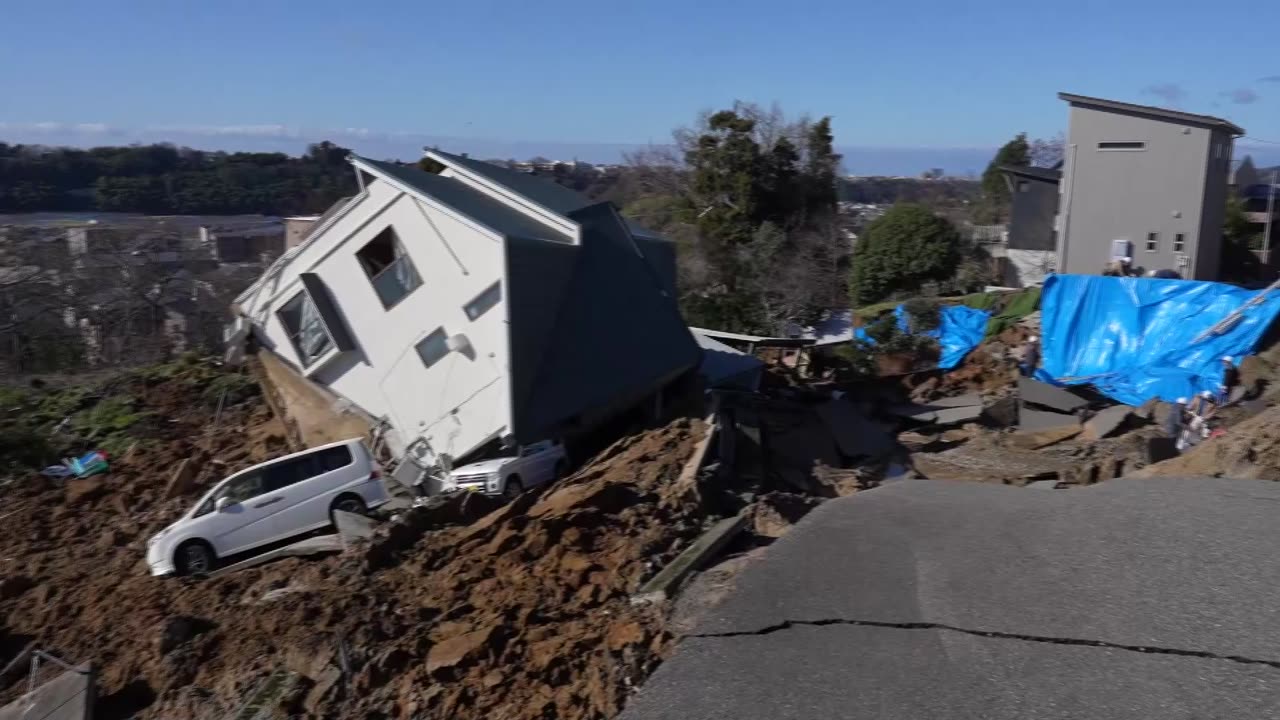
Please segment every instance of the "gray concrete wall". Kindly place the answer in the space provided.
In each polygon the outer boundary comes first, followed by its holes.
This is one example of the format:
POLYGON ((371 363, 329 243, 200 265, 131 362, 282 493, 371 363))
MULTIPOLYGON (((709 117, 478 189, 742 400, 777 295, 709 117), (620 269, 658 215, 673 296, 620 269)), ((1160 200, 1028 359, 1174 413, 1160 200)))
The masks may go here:
MULTIPOLYGON (((1070 110, 1067 156, 1060 210, 1058 247, 1060 272, 1099 275, 1110 261, 1113 240, 1122 239, 1130 243, 1134 265, 1147 269, 1179 269, 1178 254, 1173 250, 1176 234, 1183 233, 1188 266, 1183 276, 1213 280, 1217 270, 1216 254, 1220 241, 1221 211, 1216 218, 1217 233, 1206 233, 1206 227, 1214 226, 1215 218, 1202 213, 1207 197, 1206 184, 1215 133, 1205 128, 1074 106, 1070 110), (1144 150, 1099 150, 1099 142, 1144 141, 1144 150), (1155 251, 1147 251, 1148 233, 1158 233, 1155 251)), ((1226 191, 1226 169, 1212 174, 1221 181, 1221 189, 1214 188, 1214 198, 1226 191)))
POLYGON ((1224 130, 1214 130, 1212 134, 1208 155, 1200 237, 1195 264, 1197 279, 1217 279, 1220 268, 1226 203, 1230 188, 1229 184, 1233 142, 1231 135, 1224 130))

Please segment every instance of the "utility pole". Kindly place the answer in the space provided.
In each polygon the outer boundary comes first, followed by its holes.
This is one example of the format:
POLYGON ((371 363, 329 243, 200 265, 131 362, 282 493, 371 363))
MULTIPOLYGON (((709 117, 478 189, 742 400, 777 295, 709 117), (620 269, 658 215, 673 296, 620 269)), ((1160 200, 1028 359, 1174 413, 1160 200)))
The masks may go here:
POLYGON ((1273 170, 1270 181, 1268 193, 1267 211, 1264 233, 1264 255, 1263 262, 1264 266, 1269 265, 1271 246, 1271 231, 1273 214, 1275 190, 1277 179, 1277 172, 1273 170))

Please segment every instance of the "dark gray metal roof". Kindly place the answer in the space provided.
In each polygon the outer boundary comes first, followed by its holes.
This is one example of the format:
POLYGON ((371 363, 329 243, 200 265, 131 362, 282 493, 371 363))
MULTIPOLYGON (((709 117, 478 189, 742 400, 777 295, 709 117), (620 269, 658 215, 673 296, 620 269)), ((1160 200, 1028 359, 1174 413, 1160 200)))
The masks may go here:
POLYGON ((572 422, 575 417, 603 413, 640 398, 699 362, 701 351, 681 318, 674 296, 652 262, 637 254, 635 240, 610 203, 599 203, 570 215, 582 228, 582 244, 576 248, 524 242, 509 243, 508 251, 515 435, 522 441, 537 440, 572 422))
POLYGON ((1033 179, 1047 181, 1055 183, 1060 182, 1062 175, 1061 170, 1045 168, 1026 166, 1000 166, 999 169, 1004 172, 1033 179))
POLYGON ((1152 106, 1135 104, 1061 92, 1059 98, 1072 104, 1097 109, 1131 114, 1166 121, 1215 128, 1224 129, 1236 135, 1245 135, 1244 129, 1224 119, 1212 116, 1190 113, 1152 106))
POLYGON ((360 163, 448 206, 454 210, 508 237, 524 238, 562 242, 573 242, 571 237, 549 226, 537 221, 515 209, 456 179, 444 177, 423 171, 419 168, 363 158, 355 158, 360 163))
POLYGON ((564 215, 583 208, 592 203, 587 198, 551 180, 538 177, 485 162, 432 149, 428 153, 447 165, 458 167, 504 187, 551 211, 564 215))

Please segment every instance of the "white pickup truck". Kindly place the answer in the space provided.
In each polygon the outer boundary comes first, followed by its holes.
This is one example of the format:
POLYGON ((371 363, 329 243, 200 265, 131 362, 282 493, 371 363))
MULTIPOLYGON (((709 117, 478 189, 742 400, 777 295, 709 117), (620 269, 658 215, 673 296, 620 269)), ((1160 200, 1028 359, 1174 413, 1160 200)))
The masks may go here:
POLYGON ((557 479, 564 475, 568 467, 568 460, 563 446, 559 441, 547 440, 519 447, 516 456, 499 457, 473 463, 453 469, 446 477, 441 492, 470 491, 503 496, 509 499, 515 498, 526 490, 557 479))

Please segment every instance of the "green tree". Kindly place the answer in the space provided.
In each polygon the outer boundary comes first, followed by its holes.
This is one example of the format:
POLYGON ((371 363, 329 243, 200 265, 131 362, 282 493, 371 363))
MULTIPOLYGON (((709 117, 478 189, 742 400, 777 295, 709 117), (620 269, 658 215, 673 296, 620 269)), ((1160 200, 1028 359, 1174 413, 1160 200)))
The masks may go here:
POLYGON ((978 214, 980 219, 994 223, 1003 222, 1008 216, 1010 201, 1009 189, 1001 167, 1014 166, 1029 166, 1031 162, 1030 146, 1025 133, 1021 133, 1000 148, 982 175, 981 184, 983 196, 983 203, 978 214))
POLYGON ((805 137, 807 162, 806 163, 805 211, 810 218, 835 213, 837 200, 837 175, 841 156, 834 152, 830 117, 824 117, 809 127, 805 137))
POLYGON ((919 290, 926 282, 946 280, 954 274, 962 258, 960 237, 954 226, 944 218, 937 216, 921 205, 900 203, 869 225, 854 247, 850 277, 850 295, 856 304, 868 304, 883 300, 898 292, 919 290))
POLYGON ((759 147, 752 136, 754 122, 730 110, 716 112, 709 118, 707 131, 698 138, 695 148, 686 153, 686 161, 692 170, 692 186, 698 211, 696 223, 713 265, 718 268, 721 281, 731 290, 735 287, 739 269, 734 249, 750 241, 753 235, 760 192, 759 179, 762 166, 759 147))

